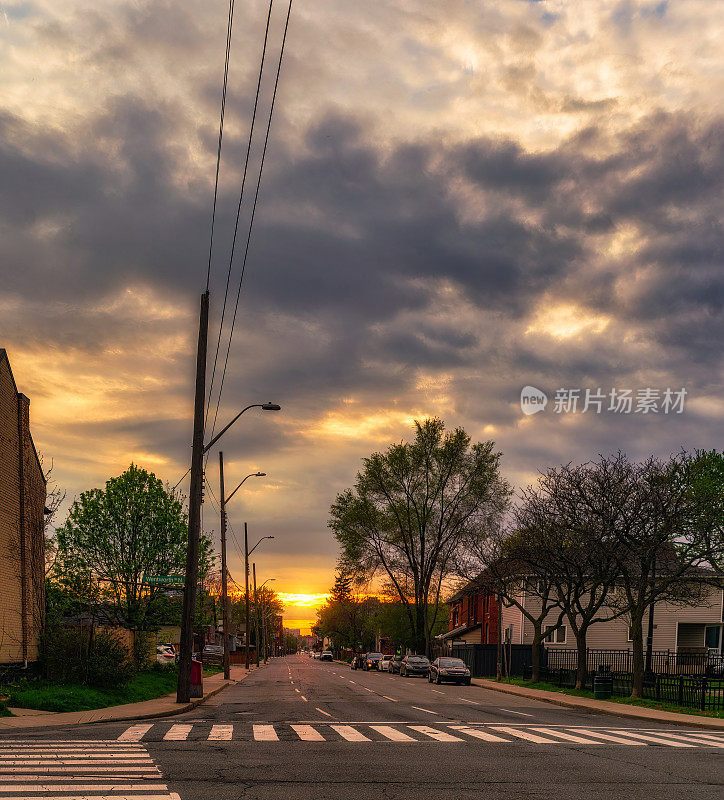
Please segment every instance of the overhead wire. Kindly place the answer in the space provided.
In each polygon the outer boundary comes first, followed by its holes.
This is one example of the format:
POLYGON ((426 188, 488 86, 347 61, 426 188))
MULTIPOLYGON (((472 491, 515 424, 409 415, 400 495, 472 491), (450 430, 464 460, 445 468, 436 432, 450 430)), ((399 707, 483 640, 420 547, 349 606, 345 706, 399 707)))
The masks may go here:
POLYGON ((263 171, 268 146, 270 131, 275 105, 288 30, 293 0, 289 0, 279 57, 277 65, 274 87, 269 112, 259 170, 246 241, 239 282, 223 370, 217 400, 214 419, 212 427, 212 437, 218 416, 223 387, 226 375, 241 291, 247 262, 263 171))
POLYGON ((270 0, 265 30, 264 40, 260 62, 254 103, 247 145, 233 236, 227 272, 224 297, 217 341, 208 396, 205 418, 206 423, 210 409, 217 364, 224 323, 238 229, 250 157, 253 135, 259 102, 262 78, 267 49, 271 17, 273 6, 273 0, 270 0))

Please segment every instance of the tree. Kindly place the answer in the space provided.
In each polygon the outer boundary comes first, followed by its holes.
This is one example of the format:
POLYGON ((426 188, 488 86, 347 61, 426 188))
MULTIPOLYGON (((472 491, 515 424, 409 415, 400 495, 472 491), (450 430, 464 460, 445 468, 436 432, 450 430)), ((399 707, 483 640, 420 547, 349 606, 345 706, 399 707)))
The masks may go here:
MULTIPOLYGON (((74 502, 64 525, 57 530, 58 558, 54 574, 56 578, 71 582, 79 577, 101 586, 126 627, 139 631, 154 628, 155 613, 163 595, 163 588, 145 583, 144 576, 184 573, 187 539, 187 520, 179 498, 171 491, 167 491, 154 474, 132 464, 121 476, 109 479, 103 489, 96 488, 82 493, 80 499, 74 502)), ((208 556, 208 546, 204 546, 201 551, 208 556)))
POLYGON ((352 575, 344 565, 339 564, 328 602, 317 610, 317 621, 312 627, 312 632, 321 639, 330 638, 334 649, 349 648, 356 652, 358 648, 372 647, 375 637, 376 611, 379 603, 377 599, 355 591, 357 587, 352 575))
POLYGON ((429 608, 438 609, 442 584, 454 573, 456 558, 466 539, 486 536, 488 526, 505 511, 510 493, 509 486, 499 473, 500 453, 495 452, 493 441, 471 444, 471 439, 461 427, 446 433, 443 422, 437 418, 415 423, 415 440, 392 445, 385 453, 374 453, 366 460, 353 488, 338 495, 331 509, 329 525, 341 547, 343 561, 369 578, 380 571, 390 581, 408 616, 416 651, 430 654, 433 619, 429 619, 429 608))
POLYGON ((724 574, 724 453, 715 450, 707 451, 700 450, 688 457, 686 467, 686 480, 692 501, 696 504, 695 517, 695 524, 702 536, 702 560, 721 575, 724 574))

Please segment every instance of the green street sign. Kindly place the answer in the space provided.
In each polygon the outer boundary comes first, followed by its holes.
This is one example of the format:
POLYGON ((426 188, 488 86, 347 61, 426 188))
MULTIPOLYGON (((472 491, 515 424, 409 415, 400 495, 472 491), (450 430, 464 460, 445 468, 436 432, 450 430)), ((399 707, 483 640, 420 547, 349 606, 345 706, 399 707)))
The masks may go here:
POLYGON ((153 585, 174 585, 179 584, 183 585, 185 581, 185 577, 182 575, 177 575, 155 576, 144 576, 143 581, 145 583, 153 585))

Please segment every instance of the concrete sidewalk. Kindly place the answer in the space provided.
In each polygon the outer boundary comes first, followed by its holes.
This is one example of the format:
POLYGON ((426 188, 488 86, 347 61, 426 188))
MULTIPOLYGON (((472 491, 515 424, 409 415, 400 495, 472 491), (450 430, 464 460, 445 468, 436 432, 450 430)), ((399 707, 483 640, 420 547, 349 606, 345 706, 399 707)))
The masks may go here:
POLYGON ((50 727, 70 727, 93 723, 150 719, 175 715, 191 710, 228 686, 244 679, 250 672, 254 671, 254 666, 248 671, 242 666, 232 666, 230 672, 231 680, 225 681, 222 672, 203 679, 204 694, 202 698, 195 698, 185 705, 177 703, 175 693, 150 700, 87 711, 54 713, 30 714, 26 716, 0 717, 0 732, 50 727))
POLYGON ((595 713, 600 713, 646 721, 678 725, 693 726, 711 730, 724 730, 724 720, 700 715, 679 713, 653 709, 621 703, 584 698, 553 691, 541 690, 484 679, 473 679, 471 684, 490 690, 555 704, 573 709, 595 713))

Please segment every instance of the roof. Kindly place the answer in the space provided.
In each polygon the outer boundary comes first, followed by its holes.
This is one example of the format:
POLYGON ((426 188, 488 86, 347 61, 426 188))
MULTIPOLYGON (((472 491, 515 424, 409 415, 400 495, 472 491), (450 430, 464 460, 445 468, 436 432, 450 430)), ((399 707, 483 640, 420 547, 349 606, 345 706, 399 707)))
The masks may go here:
MULTIPOLYGON (((13 386, 17 395, 21 395, 22 393, 18 391, 17 384, 14 377, 7 352, 5 348, 0 348, 0 361, 5 360, 7 363, 8 369, 13 386)), ((43 481, 47 484, 47 480, 41 462, 31 435, 29 435, 30 443, 43 481)))
POLYGON ((482 623, 478 623, 471 625, 462 625, 436 637, 441 640, 452 639, 456 637, 467 633, 476 629, 481 628, 482 623))

